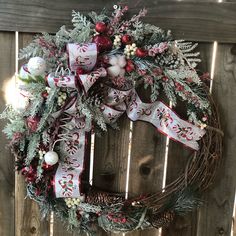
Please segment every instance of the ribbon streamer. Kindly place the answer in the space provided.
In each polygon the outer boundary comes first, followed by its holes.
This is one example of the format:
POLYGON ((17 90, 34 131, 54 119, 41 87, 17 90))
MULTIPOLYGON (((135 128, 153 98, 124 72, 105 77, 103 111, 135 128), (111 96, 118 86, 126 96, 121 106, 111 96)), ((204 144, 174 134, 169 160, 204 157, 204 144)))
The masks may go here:
MULTIPOLYGON (((204 130, 182 119, 171 109, 161 101, 157 101, 153 103, 143 103, 133 87, 123 91, 109 87, 107 98, 105 104, 102 104, 100 108, 103 114, 106 123, 110 124, 116 121, 122 114, 126 112, 128 117, 133 121, 139 120, 148 122, 155 126, 157 130, 170 138, 183 144, 195 150, 200 149, 197 142, 205 134, 204 130)), ((80 186, 80 177, 83 169, 86 145, 86 132, 91 131, 91 125, 86 124, 86 118, 79 116, 76 112, 76 98, 73 103, 62 112, 57 112, 56 114, 64 113, 66 118, 62 119, 62 123, 61 128, 62 132, 59 136, 60 146, 65 151, 66 155, 59 165, 55 177, 55 191, 56 197, 78 197, 81 195, 80 186)), ((73 75, 57 77, 52 74, 47 75, 47 82, 50 87, 65 87, 78 88, 79 85, 86 95, 93 84, 101 77, 105 77, 107 74, 105 68, 99 68, 87 74, 77 76, 73 75)), ((74 44, 68 44, 67 48, 69 57, 70 68, 74 71, 80 67, 88 70, 92 70, 96 63, 97 53, 96 48, 94 44, 86 44, 82 45, 74 44)), ((57 116, 52 114, 52 118, 57 116)))

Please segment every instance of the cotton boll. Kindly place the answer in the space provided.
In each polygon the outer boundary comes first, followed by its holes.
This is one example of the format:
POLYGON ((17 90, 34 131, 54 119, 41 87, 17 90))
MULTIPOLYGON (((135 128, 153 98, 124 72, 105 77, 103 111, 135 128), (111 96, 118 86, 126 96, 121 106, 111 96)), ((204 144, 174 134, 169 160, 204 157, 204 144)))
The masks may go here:
POLYGON ((114 65, 112 66, 117 65, 118 61, 118 58, 115 56, 111 56, 109 59, 109 64, 114 65))
POLYGON ((118 65, 121 67, 124 67, 126 65, 126 61, 125 56, 118 55, 120 56, 117 57, 118 61, 118 65))
POLYGON ((125 73, 125 69, 120 69, 119 77, 120 75, 120 77, 124 77, 125 73))
POLYGON ((115 77, 119 75, 120 71, 120 67, 117 65, 113 66, 112 66, 108 68, 107 69, 108 73, 110 76, 115 77))
POLYGON ((34 57, 30 59, 28 63, 28 70, 31 75, 35 76, 44 75, 46 70, 46 62, 43 58, 39 57, 34 57))

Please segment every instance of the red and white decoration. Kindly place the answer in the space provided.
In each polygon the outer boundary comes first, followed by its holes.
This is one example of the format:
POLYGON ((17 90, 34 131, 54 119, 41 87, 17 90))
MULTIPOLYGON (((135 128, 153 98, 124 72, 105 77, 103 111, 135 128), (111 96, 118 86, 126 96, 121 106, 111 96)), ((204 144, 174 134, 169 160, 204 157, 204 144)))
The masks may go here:
MULTIPOLYGON (((198 150, 199 147, 197 141, 205 134, 204 130, 182 119, 170 108, 162 102, 158 101, 153 103, 143 103, 137 94, 134 88, 129 88, 125 90, 120 90, 110 87, 108 90, 108 97, 106 103, 102 104, 100 108, 107 123, 113 123, 125 112, 132 121, 142 120, 154 125, 158 131, 166 135, 170 138, 181 143, 194 150, 198 150)), ((66 109, 57 112, 52 115, 55 119, 62 111, 68 118, 60 125, 66 130, 61 134, 60 147, 66 151, 67 155, 59 164, 55 177, 55 191, 56 197, 77 197, 81 196, 80 185, 80 177, 83 171, 86 143, 86 132, 91 131, 91 125, 86 126, 86 117, 76 117, 75 105, 77 98, 75 95, 71 100, 66 109), (73 129, 65 129, 67 125, 72 125, 73 129)), ((85 94, 98 79, 107 75, 106 69, 100 68, 92 70, 96 63, 97 52, 94 44, 86 44, 82 45, 74 44, 68 44, 68 51, 71 70, 76 71, 79 67, 91 71, 86 74, 72 75, 57 77, 52 74, 47 75, 47 82, 50 87, 70 87, 75 88, 81 85, 85 94)), ((113 56, 109 63, 112 65, 108 70, 108 74, 113 75, 111 72, 111 67, 119 67, 120 72, 126 63, 125 58, 118 56, 113 56)))
POLYGON ((70 43, 68 44, 67 45, 67 50, 69 58, 69 64, 71 71, 75 71, 79 68, 81 68, 85 70, 86 71, 91 71, 95 65, 97 60, 97 55, 98 51, 97 50, 97 46, 95 43, 79 44, 74 43, 70 43))

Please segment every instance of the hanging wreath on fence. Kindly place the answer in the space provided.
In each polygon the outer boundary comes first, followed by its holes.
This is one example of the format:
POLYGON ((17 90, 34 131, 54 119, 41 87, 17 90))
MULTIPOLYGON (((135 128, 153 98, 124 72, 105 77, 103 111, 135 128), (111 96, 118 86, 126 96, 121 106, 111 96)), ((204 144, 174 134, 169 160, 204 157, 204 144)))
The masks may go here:
POLYGON ((144 23, 139 19, 147 14, 145 8, 129 20, 122 18, 128 7, 114 6, 114 11, 110 17, 105 10, 99 15, 92 11, 86 17, 77 12, 73 12, 73 30, 67 30, 64 26, 54 35, 45 34, 38 36, 25 48, 20 51, 20 59, 27 59, 28 63, 23 65, 19 73, 20 85, 20 108, 16 109, 9 105, 0 117, 10 119, 3 131, 11 141, 10 146, 16 157, 16 168, 25 178, 27 189, 27 195, 38 203, 44 217, 51 211, 64 220, 70 228, 94 233, 94 226, 98 225, 108 232, 125 232, 152 227, 162 227, 169 223, 175 215, 185 214, 201 204, 199 194, 211 183, 221 159, 222 141, 219 118, 213 101, 204 82, 204 76, 199 77, 195 68, 199 62, 198 53, 193 52, 198 45, 180 40, 173 40, 169 31, 166 32, 156 26, 144 23), (139 120, 149 122, 161 133, 193 150, 193 155, 189 160, 184 173, 160 192, 130 199, 125 199, 123 194, 118 194, 101 191, 92 186, 86 187, 81 178, 84 168, 88 132, 106 131, 107 126, 113 126, 124 112, 132 122, 139 120), (150 103, 144 103, 136 91, 138 85, 150 90, 150 103), (185 106, 188 121, 182 119, 173 110, 180 100, 185 106), (172 104, 173 109, 160 100, 159 91, 163 91, 172 104))

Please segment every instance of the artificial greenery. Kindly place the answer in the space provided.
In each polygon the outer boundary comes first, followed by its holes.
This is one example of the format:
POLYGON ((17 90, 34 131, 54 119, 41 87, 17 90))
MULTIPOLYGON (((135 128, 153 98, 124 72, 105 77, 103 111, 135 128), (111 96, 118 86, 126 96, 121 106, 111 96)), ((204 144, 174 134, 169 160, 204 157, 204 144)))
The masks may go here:
MULTIPOLYGON (((88 94, 76 88, 51 88, 45 83, 44 76, 34 76, 30 75, 26 78, 19 78, 23 83, 19 88, 27 93, 28 102, 24 110, 19 111, 10 106, 2 113, 0 118, 10 120, 3 131, 11 141, 11 144, 21 157, 16 163, 19 171, 26 173, 27 195, 39 203, 43 217, 52 211, 66 223, 70 229, 85 231, 92 235, 96 232, 94 225, 98 225, 107 231, 124 233, 129 231, 148 228, 154 226, 151 219, 154 211, 143 205, 132 205, 132 201, 123 199, 118 203, 101 204, 101 201, 90 203, 82 202, 76 207, 68 207, 64 200, 55 198, 53 191, 52 182, 55 172, 55 168, 45 167, 40 151, 49 150, 60 134, 61 130, 57 125, 61 119, 65 119, 68 114, 63 114, 67 102, 76 97, 75 110, 73 115, 85 118, 86 127, 97 127, 103 131, 107 131, 107 125, 117 126, 113 124, 108 124, 101 110, 106 94, 101 94, 99 89, 91 89, 88 94), (29 174, 29 169, 36 174, 36 179, 32 181, 32 173, 29 174), (64 95, 66 103, 61 102, 64 95)), ((143 9, 129 20, 122 20, 122 17, 128 9, 115 6, 114 11, 110 17, 104 9, 100 14, 92 12, 85 16, 78 12, 73 11, 72 16, 73 29, 67 29, 63 25, 54 36, 47 33, 36 36, 32 43, 20 51, 20 59, 29 59, 33 57, 40 57, 45 60, 47 67, 47 74, 57 72, 57 76, 63 76, 69 69, 66 47, 67 43, 88 43, 99 33, 95 30, 97 22, 103 22, 110 29, 109 38, 113 43, 112 48, 99 54, 103 59, 113 55, 124 55, 125 47, 120 43, 114 44, 116 36, 129 35, 137 47, 143 49, 147 54, 139 57, 135 53, 127 55, 127 61, 131 61, 135 69, 125 71, 125 81, 134 88, 141 85, 151 91, 149 98, 150 102, 156 102, 159 98, 162 90, 174 107, 182 100, 186 105, 186 113, 190 122, 196 125, 201 125, 204 119, 212 114, 206 92, 202 87, 202 82, 195 69, 199 60, 199 53, 195 51, 197 44, 180 40, 173 40, 170 31, 165 31, 156 26, 141 22, 141 17, 145 16, 147 11, 143 9)), ((177 215, 182 215, 199 206, 200 202, 195 191, 189 187, 188 191, 179 192, 169 198, 160 211, 168 210, 177 215)), ((124 87, 122 78, 117 78, 122 85, 115 84, 114 80, 105 78, 102 82, 102 86, 124 87)), ((54 148, 62 155, 61 160, 66 156, 66 152, 59 145, 54 148)), ((69 130, 70 126, 65 128, 69 130)))

